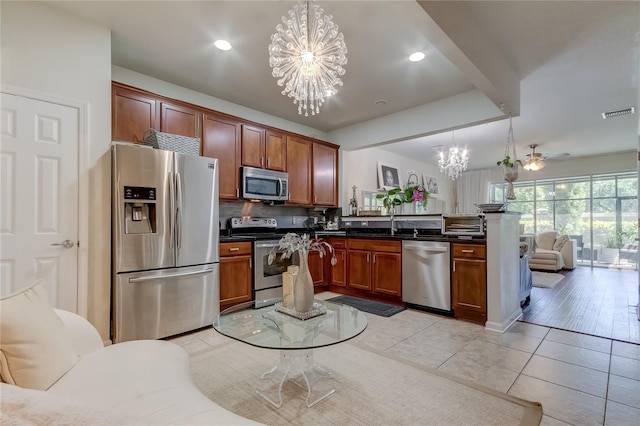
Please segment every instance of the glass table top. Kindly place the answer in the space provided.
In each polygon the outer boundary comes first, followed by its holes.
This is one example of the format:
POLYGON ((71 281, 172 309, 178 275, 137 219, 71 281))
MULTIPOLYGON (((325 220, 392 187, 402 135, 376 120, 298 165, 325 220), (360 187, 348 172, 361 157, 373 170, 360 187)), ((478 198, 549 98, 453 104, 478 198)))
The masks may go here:
POLYGON ((306 320, 302 320, 276 310, 275 306, 269 306, 253 310, 253 302, 234 306, 220 313, 215 320, 213 324, 214 329, 224 335, 257 347, 286 350, 287 349, 311 349, 336 344, 350 339, 361 333, 367 327, 367 320, 365 315, 354 307, 315 299, 314 304, 318 303, 326 307, 327 313, 306 320))

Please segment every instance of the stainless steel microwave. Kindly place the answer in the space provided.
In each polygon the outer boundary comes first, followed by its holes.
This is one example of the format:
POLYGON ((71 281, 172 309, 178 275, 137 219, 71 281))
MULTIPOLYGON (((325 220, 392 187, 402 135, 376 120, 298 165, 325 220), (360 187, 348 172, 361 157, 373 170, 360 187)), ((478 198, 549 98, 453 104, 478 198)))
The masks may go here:
POLYGON ((241 188, 242 194, 242 198, 273 201, 284 201, 288 200, 288 173, 249 167, 242 167, 242 183, 241 188))

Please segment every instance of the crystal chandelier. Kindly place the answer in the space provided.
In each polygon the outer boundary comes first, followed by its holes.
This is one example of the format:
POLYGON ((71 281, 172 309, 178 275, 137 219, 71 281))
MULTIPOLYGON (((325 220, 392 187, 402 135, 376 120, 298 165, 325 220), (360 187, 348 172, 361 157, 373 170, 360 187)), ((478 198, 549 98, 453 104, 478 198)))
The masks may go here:
POLYGON ((318 114, 326 98, 337 93, 336 86, 342 86, 343 82, 340 78, 345 72, 343 67, 347 62, 346 54, 347 50, 343 34, 338 31, 338 26, 333 23, 331 15, 323 16, 324 10, 315 3, 301 1, 288 12, 289 17, 282 16, 282 23, 277 25, 269 46, 269 63, 272 69, 272 75, 277 79, 277 84, 284 87, 282 94, 293 98, 294 104, 298 104, 298 113, 306 116, 318 114))
MULTIPOLYGON (((452 181, 459 177, 462 172, 465 171, 468 165, 469 155, 467 149, 462 149, 454 145, 455 146, 449 147, 448 156, 446 159, 444 154, 441 150, 438 164, 441 172, 445 173, 452 181)), ((452 141, 455 139, 452 131, 452 141)))

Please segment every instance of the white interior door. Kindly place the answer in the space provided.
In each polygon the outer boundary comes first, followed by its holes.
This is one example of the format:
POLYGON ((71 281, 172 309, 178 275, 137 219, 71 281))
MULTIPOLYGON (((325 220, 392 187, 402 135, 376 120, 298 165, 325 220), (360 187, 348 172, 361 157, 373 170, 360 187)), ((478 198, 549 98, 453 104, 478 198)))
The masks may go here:
POLYGON ((53 306, 73 312, 77 312, 78 262, 78 158, 79 118, 77 109, 53 103, 2 93, 0 105, 0 238, 1 242, 0 263, 0 291, 3 295, 29 286, 40 278, 44 281, 53 306))

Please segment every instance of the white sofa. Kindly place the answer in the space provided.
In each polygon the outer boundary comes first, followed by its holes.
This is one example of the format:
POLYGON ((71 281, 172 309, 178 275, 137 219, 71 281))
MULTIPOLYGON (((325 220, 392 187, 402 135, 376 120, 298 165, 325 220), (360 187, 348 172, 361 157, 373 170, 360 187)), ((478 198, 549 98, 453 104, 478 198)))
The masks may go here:
POLYGON ((576 241, 570 238, 566 235, 559 235, 554 231, 540 233, 536 237, 536 247, 529 261, 529 268, 532 270, 546 270, 557 271, 563 269, 574 269, 577 264, 577 250, 576 241))
MULTIPOLYGON (((1 383, 1 403, 2 423, 11 424, 102 424, 245 425, 257 423, 237 415, 217 405, 202 394, 192 382, 188 355, 180 346, 166 341, 154 340, 130 341, 104 347, 98 333, 90 323, 78 315, 65 311, 55 310, 56 315, 62 320, 77 355, 77 362, 58 379, 45 390, 26 389, 16 384, 1 383)), ((2 360, 9 361, 2 364, 2 379, 6 377, 7 369, 24 360, 12 361, 12 342, 3 341, 2 360)), ((10 320, 7 315, 3 312, 2 321, 10 320)), ((19 377, 20 371, 14 371, 12 376, 19 377)), ((3 324, 4 332, 9 324, 3 324)))

